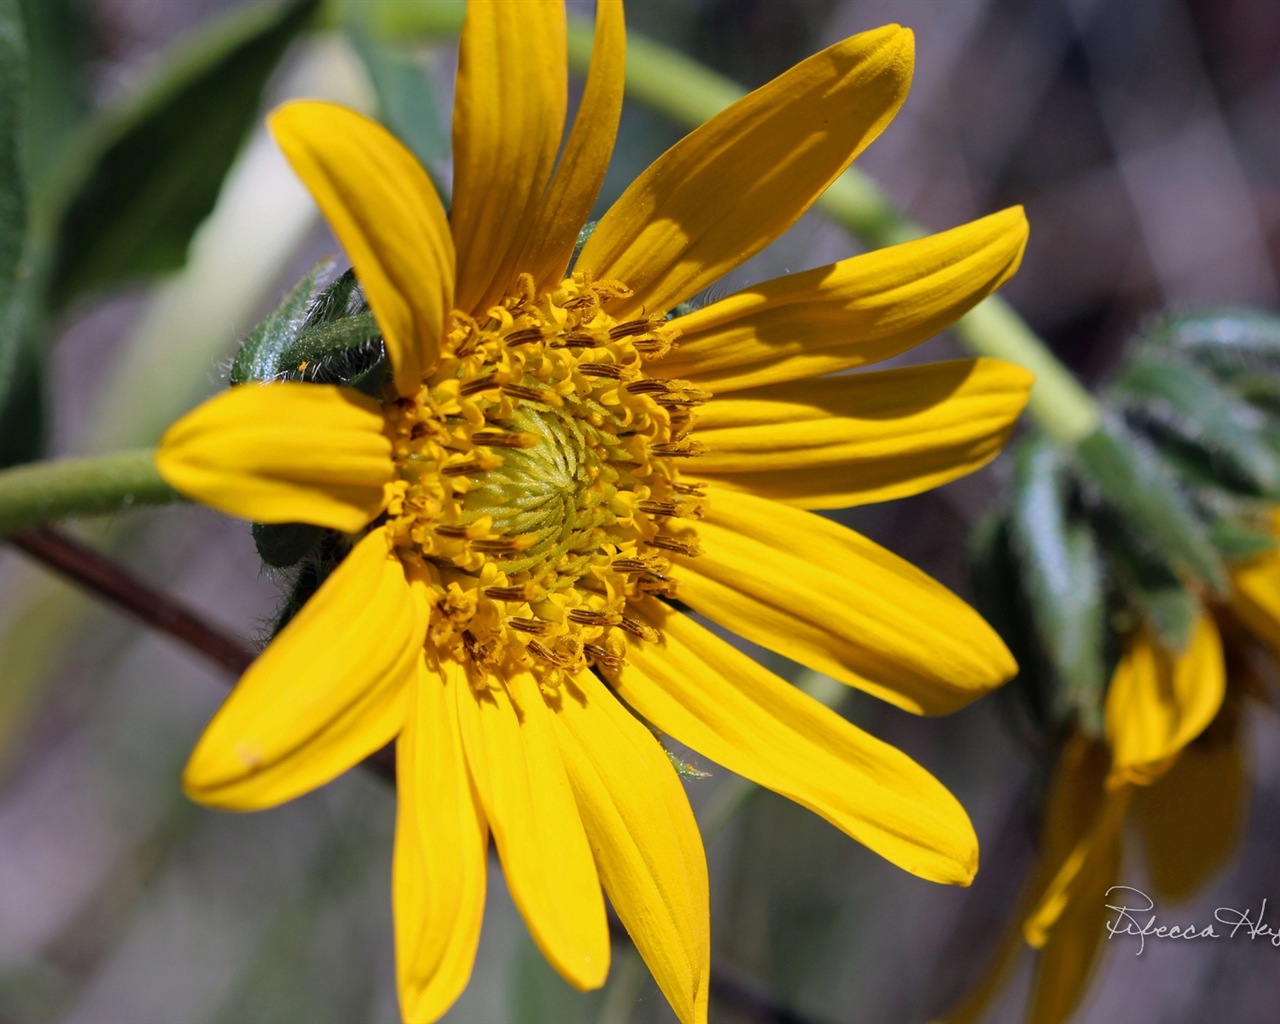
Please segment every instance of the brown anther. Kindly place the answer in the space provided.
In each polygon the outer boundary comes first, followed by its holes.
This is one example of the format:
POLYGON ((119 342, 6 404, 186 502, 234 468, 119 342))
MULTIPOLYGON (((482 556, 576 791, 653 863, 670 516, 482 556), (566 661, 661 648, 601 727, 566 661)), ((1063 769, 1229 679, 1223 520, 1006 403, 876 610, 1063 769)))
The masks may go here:
POLYGON ((493 379, 493 375, 468 381, 460 386, 459 391, 460 395, 466 397, 499 386, 497 382, 493 379))
POLYGON ((658 533, 649 542, 652 546, 673 551, 686 556, 695 557, 700 554, 700 548, 695 540, 688 541, 664 535, 658 533))
POLYGON ((665 321, 661 316, 649 319, 635 320, 628 321, 615 325, 609 332, 611 340, 617 340, 646 333, 661 325, 665 321))
POLYGON ((529 448, 535 446, 538 442, 536 435, 525 432, 510 432, 494 430, 481 430, 473 433, 471 439, 473 444, 490 447, 521 448, 529 448))
POLYGON ((571 621, 588 626, 601 626, 614 624, 617 620, 617 616, 606 613, 587 609, 575 608, 568 611, 567 616, 571 621))
POLYGON ((677 493, 700 497, 705 497, 707 492, 707 485, 704 483, 686 483, 680 482, 672 485, 672 489, 677 493))
POLYGON ((657 629, 632 617, 624 615, 620 619, 619 625, 625 630, 640 639, 650 642, 656 642, 662 637, 657 629))
POLYGON ((599 347, 600 343, 593 337, 587 334, 574 333, 565 336, 561 346, 556 347, 575 348, 588 348, 599 347))
POLYGON ((611 564, 611 569, 619 573, 628 574, 643 572, 647 571, 649 567, 644 561, 636 558, 623 557, 614 560, 611 564))
POLYGON ((483 594, 492 599, 502 601, 523 601, 528 600, 528 595, 524 586, 507 586, 503 587, 493 586, 484 589, 483 594))
POLYGON ((611 671, 616 671, 622 667, 623 660, 609 652, 604 648, 596 644, 588 643, 583 646, 584 653, 594 661, 611 671))
POLYGON ((640 511, 656 516, 676 517, 682 514, 679 508, 675 502, 667 501, 650 500, 646 499, 638 502, 637 507, 640 511))
POLYGON ((555 405, 561 405, 563 401, 557 393, 548 389, 535 388, 517 384, 508 383, 501 385, 502 392, 510 397, 542 404, 555 405))
POLYGON ((528 651, 541 659, 561 668, 569 668, 572 664, 572 658, 568 655, 550 650, 536 640, 531 640, 527 646, 528 651))
POLYGON ((504 338, 507 347, 513 347, 541 340, 543 336, 542 330, 538 328, 527 328, 516 331, 513 331, 504 338))
POLYGON ((650 445, 648 450, 653 454, 668 457, 693 457, 703 454, 707 448, 698 441, 681 440, 683 441, 661 443, 650 445))
POLYGON ((461 634, 464 647, 473 661, 481 661, 484 653, 479 642, 470 629, 464 629, 461 634))
POLYGON ((615 379, 621 379, 624 374, 623 368, 614 364, 585 362, 578 364, 577 370, 587 376, 615 379))
POLYGON ((665 394, 671 390, 666 379, 646 377, 629 383, 625 386, 627 391, 634 394, 665 394))
POLYGON ((521 538, 496 537, 478 539, 471 542, 472 549, 478 552, 499 554, 521 550, 523 546, 521 538))
POLYGON ((636 581, 639 589, 647 593, 658 594, 669 597, 674 597, 677 592, 679 581, 673 578, 654 573, 643 573, 638 576, 636 581))
POLYGON ((440 536, 451 538, 465 538, 467 535, 467 527, 444 524, 433 527, 433 532, 440 536))
POLYGON ((439 471, 441 476, 450 477, 469 475, 483 472, 485 467, 476 460, 467 460, 462 462, 443 467, 439 471))
POLYGON ((538 636, 544 636, 551 632, 554 628, 553 624, 540 620, 518 617, 512 617, 507 620, 507 624, 513 629, 538 636))

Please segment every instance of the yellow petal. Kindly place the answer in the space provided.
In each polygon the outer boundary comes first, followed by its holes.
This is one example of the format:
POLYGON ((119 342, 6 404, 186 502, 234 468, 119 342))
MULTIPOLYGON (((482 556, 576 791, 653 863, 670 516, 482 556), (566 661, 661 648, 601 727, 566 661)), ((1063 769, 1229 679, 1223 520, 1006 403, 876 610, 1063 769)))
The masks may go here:
POLYGON ((1112 912, 1107 909, 1107 890, 1117 882, 1120 870, 1121 845, 1117 834, 1112 841, 1100 844, 1085 864, 1076 884, 1073 895, 1041 951, 1027 1019, 1040 1024, 1061 1024, 1068 1020, 1084 995, 1105 934, 1105 925, 1112 912))
POLYGON ((1280 657, 1280 550, 1275 550, 1231 567, 1231 589, 1229 603, 1232 614, 1259 640, 1280 657))
POLYGON ((431 670, 422 665, 409 704, 407 725, 397 741, 397 813, 393 868, 393 898, 398 989, 403 1019, 418 1024, 439 1019, 462 992, 470 977, 479 938, 485 897, 487 830, 473 793, 459 735, 454 696, 445 689, 449 685, 430 652, 431 670))
POLYGON ((678 347, 658 364, 664 375, 690 379, 718 394, 789 380, 799 380, 869 364, 899 353, 940 332, 1011 276, 1020 262, 1027 238, 1027 220, 1019 206, 938 234, 757 285, 672 321, 681 331, 678 347))
POLYGON ((394 477, 390 443, 383 433, 383 417, 376 401, 352 390, 326 385, 282 383, 238 386, 213 397, 172 425, 162 438, 155 457, 159 474, 178 491, 201 503, 238 517, 267 523, 305 522, 353 533, 362 528, 384 508, 386 486, 394 477))
POLYGON ((426 606, 409 587, 400 564, 390 553, 385 529, 376 530, 362 540, 251 666, 205 730, 188 763, 183 780, 188 795, 203 804, 234 810, 269 808, 322 785, 389 742, 404 726, 406 689, 417 677, 426 625, 426 606))
POLYGON ((572 686, 564 685, 555 721, 564 759, 606 892, 658 984, 683 1024, 707 1020, 710 951, 708 878, 704 853, 696 822, 676 772, 654 736, 590 673, 582 673, 572 686))
POLYGON ((1069 917, 1067 912, 1079 909, 1080 901, 1100 903, 1106 889, 1115 881, 1114 865, 1119 857, 1121 829, 1133 792, 1133 786, 1122 785, 1101 791, 1101 799, 1090 800, 1090 807, 1096 809, 1084 828, 1079 831, 1075 842, 1046 886, 1039 902, 1024 924, 1024 936, 1029 944, 1037 948, 1043 947, 1069 917), (1106 879, 1099 890, 1098 883, 1105 875, 1106 879))
POLYGON ((1225 691, 1225 670, 1220 638, 1210 615, 1201 611, 1186 650, 1176 656, 1165 651, 1154 636, 1144 628, 1130 640, 1112 676, 1105 706, 1105 729, 1113 754, 1112 784, 1124 781, 1140 784, 1150 783, 1172 764, 1171 759, 1206 728, 1221 707, 1225 691))
POLYGON ((1222 716, 1211 725, 1209 733, 1185 748, 1167 774, 1150 786, 1140 788, 1135 797, 1134 810, 1143 836, 1149 875, 1158 894, 1173 900, 1185 900, 1199 890, 1230 859, 1240 837, 1248 794, 1238 737, 1232 733, 1215 737, 1222 716))
POLYGON ((974 610, 920 570, 856 533, 819 516, 745 494, 712 494, 697 530, 702 555, 678 558, 679 597, 694 609, 745 638, 915 713, 947 714, 1011 677, 1017 668, 1002 641, 974 610))
POLYGON ((672 608, 648 597, 642 604, 643 616, 662 633, 661 641, 636 643, 628 648, 625 665, 613 676, 615 690, 632 708, 662 731, 721 765, 814 811, 863 844, 905 870, 929 880, 967 886, 977 869, 977 840, 964 809, 934 777, 900 751, 862 731, 672 608))
POLYGON ((946 362, 873 373, 851 374, 765 386, 716 398, 699 412, 697 438, 709 448, 690 470, 711 477, 716 487, 745 492, 807 508, 840 508, 915 494, 969 473, 991 460, 1005 444, 1028 397, 1034 375, 1016 365, 991 358, 946 362))
POLYGON ((624 89, 625 53, 625 31, 621 0, 598 0, 591 62, 577 114, 547 195, 535 212, 534 223, 517 269, 531 273, 539 289, 551 288, 563 278, 580 231, 588 217, 603 182, 617 132, 624 89))
POLYGON ((524 268, 518 263, 552 173, 563 132, 567 109, 567 60, 565 15, 562 0, 525 0, 519 4, 500 0, 470 0, 460 42, 453 126, 454 192, 450 221, 458 247, 457 308, 480 315, 502 298, 524 268))
POLYGON ((610 311, 619 316, 643 310, 653 313, 668 310, 724 275, 783 233, 886 126, 906 96, 913 65, 913 36, 899 26, 888 26, 839 42, 799 64, 714 117, 660 157, 624 193, 603 218, 586 245, 576 266, 598 278, 620 279, 635 291, 629 300, 610 311))
POLYGON ((495 841, 511 893, 539 949, 561 975, 581 991, 599 987, 607 974, 610 956, 609 936, 599 878, 550 718, 553 712, 546 706, 536 681, 526 672, 515 672, 504 682, 491 678, 479 689, 469 680, 467 667, 446 659, 442 665, 456 694, 461 731, 470 772, 495 841))
POLYGON ((270 116, 269 125, 282 151, 317 203, 354 268, 384 338, 398 394, 413 394, 436 361, 447 314, 453 305, 455 252, 445 213, 429 177, 411 153, 384 127, 347 108, 324 102, 308 101, 289 103, 270 116))

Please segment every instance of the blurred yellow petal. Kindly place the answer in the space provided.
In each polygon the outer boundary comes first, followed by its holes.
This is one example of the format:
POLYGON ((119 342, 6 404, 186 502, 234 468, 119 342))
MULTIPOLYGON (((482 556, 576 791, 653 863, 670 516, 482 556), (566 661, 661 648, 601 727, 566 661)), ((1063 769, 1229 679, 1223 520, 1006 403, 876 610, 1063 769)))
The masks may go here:
POLYGON ((1134 802, 1135 816, 1142 833, 1149 875, 1157 893, 1170 899, 1182 901, 1195 893, 1228 862, 1240 838, 1249 791, 1237 735, 1211 735, 1219 730, 1216 720, 1205 737, 1185 747, 1168 773, 1154 784, 1137 790, 1134 802))
POLYGON ((1114 761, 1110 785, 1123 781, 1147 785, 1167 769, 1174 757, 1208 726, 1222 705, 1226 682, 1221 640, 1210 614, 1200 612, 1186 650, 1178 655, 1168 654, 1149 630, 1143 629, 1130 640, 1112 676, 1105 706, 1105 726, 1114 761))
POLYGON ((417 679, 426 624, 426 606, 407 583, 400 563, 389 554, 385 529, 371 532, 356 546, 247 671, 203 733, 187 766, 183 781, 187 793, 200 803, 232 810, 253 810, 275 806, 324 784, 389 742, 404 725, 406 688, 417 679))
POLYGON ((383 418, 377 402, 350 389, 326 385, 278 384, 240 386, 213 397, 172 425, 162 438, 156 454, 156 467, 165 481, 186 496, 231 515, 267 523, 304 522, 349 532, 359 531, 384 508, 386 487, 394 477, 390 444, 383 432, 383 418))
MULTIPOLYGON (((1094 900, 1101 904, 1104 892, 1115 880, 1114 871, 1099 891, 1096 883, 1105 874, 1103 867, 1114 863, 1119 854, 1121 826, 1130 803, 1134 786, 1122 785, 1114 788, 1099 788, 1100 799, 1091 799, 1088 804, 1095 811, 1076 835, 1075 842, 1061 861, 1044 856, 1045 867, 1058 864, 1038 903, 1024 924, 1024 936, 1029 944, 1037 948, 1043 947, 1062 924, 1069 910, 1078 902, 1094 900)), ((1080 824, 1079 815, 1072 817, 1080 824)))
POLYGON ((948 231, 844 260, 836 264, 758 284, 672 321, 682 331, 678 347, 658 364, 665 375, 688 379, 719 394, 781 382, 802 380, 872 363, 904 351, 944 329, 1010 277, 1019 266, 1029 230, 1022 207, 1013 207, 948 231))
POLYGON ((696 526, 702 554, 678 560, 679 599, 743 637, 915 713, 944 714, 954 710, 1013 676, 1016 666, 1004 643, 974 610, 920 570, 863 537, 820 516, 744 494, 712 494, 705 519, 696 526))
POLYGON ((398 991, 403 1019, 412 1022, 436 1021, 462 993, 471 975, 483 916, 487 863, 488 832, 472 789, 459 734, 454 695, 446 688, 457 683, 442 676, 432 652, 430 670, 423 664, 408 704, 407 724, 397 741, 397 813, 392 882, 398 991))
POLYGON ((455 693, 468 766, 494 838, 512 896, 540 950, 563 977, 581 991, 599 987, 608 973, 610 946, 600 882, 573 791, 567 775, 548 708, 536 681, 525 672, 514 673, 504 682, 493 677, 478 689, 472 685, 467 668, 450 659, 441 663, 455 693))
POLYGON ((1248 561, 1231 565, 1231 589, 1228 601, 1231 612, 1258 640, 1268 646, 1272 652, 1280 656, 1280 550, 1269 552, 1248 561))
POLYGON ((563 134, 567 110, 567 51, 565 14, 562 0, 469 0, 461 37, 453 123, 454 190, 450 221, 458 245, 457 308, 479 316, 502 298, 524 269, 518 262, 551 176, 563 134))
POLYGON ((904 870, 933 881, 967 886, 977 869, 977 840, 965 811, 941 783, 903 753, 864 732, 670 607, 648 597, 639 606, 649 623, 661 631, 661 640, 630 645, 625 664, 612 676, 616 691, 630 706, 659 729, 730 770, 805 806, 904 870))
POLYGON ((1069 1019, 1087 991, 1091 974, 1106 933, 1106 922, 1113 913, 1107 909, 1107 892, 1119 878, 1121 849, 1118 832, 1110 841, 1098 843, 1091 856, 1087 858, 1075 883, 1071 897, 1041 950, 1037 964, 1028 1019, 1039 1024, 1062 1024, 1069 1019))
POLYGON ((699 412, 697 438, 709 449, 690 470, 711 477, 716 487, 745 492, 807 508, 840 508, 916 494, 966 474, 989 462, 1005 444, 1027 400, 1034 376, 1016 365, 991 358, 937 363, 873 373, 851 374, 770 385, 718 397, 699 412))
POLYGON ((658 984, 684 1024, 707 1020, 710 951, 708 876, 700 835, 680 780, 657 739, 590 673, 580 673, 573 684, 562 687, 556 722, 561 748, 605 890, 658 984))
POLYGON ((453 303, 455 250, 445 213, 431 181, 415 157, 383 126, 345 107, 318 101, 290 102, 271 115, 268 123, 280 148, 317 203, 350 260, 382 333, 399 395, 412 395, 437 359, 445 318, 453 303))
POLYGON ((591 61, 576 118, 545 199, 536 209, 534 223, 518 268, 532 274, 538 288, 554 287, 564 275, 580 231, 587 220, 603 183, 617 133, 624 88, 625 56, 625 32, 621 0, 598 0, 591 61))
POLYGON ((667 311, 735 268, 789 228, 845 168, 885 128, 905 98, 913 67, 913 36, 899 26, 888 26, 842 41, 805 60, 726 109, 671 148, 634 181, 602 219, 584 249, 576 266, 596 277, 622 280, 635 292, 615 313, 667 311))

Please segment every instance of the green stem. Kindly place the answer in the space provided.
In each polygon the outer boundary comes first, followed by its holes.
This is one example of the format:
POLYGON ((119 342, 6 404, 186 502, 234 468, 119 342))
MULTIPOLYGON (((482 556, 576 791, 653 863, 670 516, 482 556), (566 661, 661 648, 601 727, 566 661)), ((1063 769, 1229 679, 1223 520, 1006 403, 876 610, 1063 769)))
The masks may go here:
POLYGON ((149 448, 92 457, 65 459, 18 466, 0 472, 0 535, 69 517, 100 515, 141 505, 162 504, 185 500, 161 479, 154 465, 154 452, 149 448))
MULTIPOLYGON (((1018 314, 1005 301, 992 296, 955 324, 954 332, 971 352, 1017 363, 1037 374, 1027 411, 1047 433, 1063 444, 1073 445, 1094 432, 1100 424, 1100 410, 1094 399, 1018 314)), ((627 40, 626 94, 684 126, 695 128, 747 93, 741 86, 678 51, 631 32, 627 40)), ((830 218, 871 247, 884 247, 920 237, 926 232, 899 211, 883 191, 866 175, 851 167, 816 202, 830 218)), ((387 1, 377 7, 372 27, 382 35, 438 38, 458 33, 466 5, 452 0, 437 0, 422 5, 387 1)), ((592 27, 585 19, 571 15, 569 22, 569 65, 580 73, 588 67, 592 44, 592 27)))

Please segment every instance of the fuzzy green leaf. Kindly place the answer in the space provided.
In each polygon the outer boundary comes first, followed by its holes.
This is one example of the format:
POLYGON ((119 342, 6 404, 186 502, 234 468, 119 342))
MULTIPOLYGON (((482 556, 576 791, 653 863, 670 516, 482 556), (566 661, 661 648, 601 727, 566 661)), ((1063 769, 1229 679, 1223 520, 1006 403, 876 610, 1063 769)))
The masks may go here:
POLYGON ((1210 539, 1207 527, 1196 517, 1175 480, 1146 443, 1117 424, 1108 423, 1080 443, 1075 452, 1075 473, 1091 498, 1099 502, 1132 547, 1143 550, 1151 560, 1185 572, 1222 594, 1228 584, 1225 569, 1210 539))
POLYGON ((1028 598, 1035 631, 1062 687, 1057 703, 1060 713, 1074 712, 1095 732, 1105 679, 1103 574, 1093 534, 1086 523, 1069 515, 1061 451, 1047 439, 1036 434, 1020 447, 1015 461, 1013 502, 1010 517, 1010 538, 1017 553, 1023 589, 1028 598))
POLYGON ((1203 310, 1160 320, 1143 332, 1139 344, 1147 351, 1162 357, 1190 359, 1218 373, 1225 374, 1241 371, 1280 372, 1280 318, 1260 310, 1245 308, 1223 308, 1203 310))
POLYGON ((127 105, 104 116, 82 140, 84 176, 70 189, 58 223, 49 291, 50 306, 56 309, 85 294, 180 268, 194 232, 212 209, 229 168, 258 115, 262 89, 290 42, 311 18, 319 0, 295 0, 291 3, 256 5, 236 11, 170 55, 161 74, 127 105))
POLYGON ((1132 425, 1187 451, 1223 486, 1262 496, 1280 496, 1280 456, 1270 447, 1262 431, 1267 421, 1264 414, 1201 371, 1191 366, 1140 362, 1130 366, 1114 383, 1112 398, 1122 407, 1132 425))

